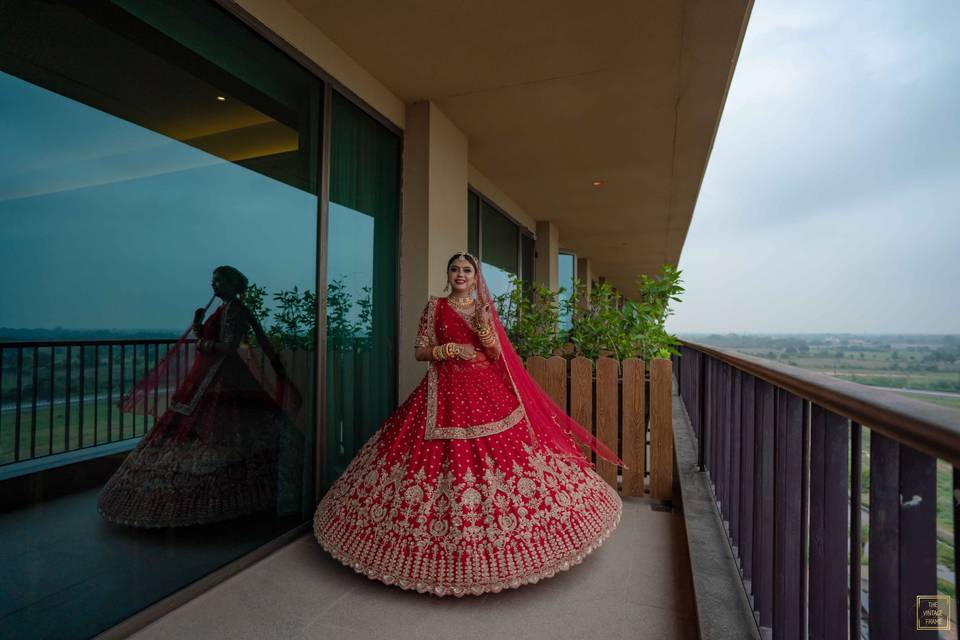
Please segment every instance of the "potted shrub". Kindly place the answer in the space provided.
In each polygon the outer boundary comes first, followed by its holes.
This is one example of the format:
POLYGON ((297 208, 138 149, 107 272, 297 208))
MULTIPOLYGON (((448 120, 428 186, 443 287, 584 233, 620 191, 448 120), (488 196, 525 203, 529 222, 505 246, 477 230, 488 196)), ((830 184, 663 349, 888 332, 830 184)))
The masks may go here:
POLYGON ((496 298, 496 304, 505 328, 519 355, 524 359, 533 356, 549 357, 553 355, 582 356, 594 361, 601 357, 611 357, 622 362, 625 358, 638 357, 644 360, 665 359, 678 354, 679 340, 665 330, 665 320, 671 313, 670 302, 680 300, 679 296, 684 290, 680 283, 680 271, 671 265, 664 265, 660 273, 653 277, 641 274, 636 281, 638 300, 626 299, 609 284, 603 283, 594 286, 588 296, 585 286, 577 281, 572 295, 563 299, 564 288, 555 293, 538 283, 526 288, 519 278, 511 276, 511 291, 496 298), (560 317, 568 314, 572 319, 572 328, 565 332, 560 329, 560 317))

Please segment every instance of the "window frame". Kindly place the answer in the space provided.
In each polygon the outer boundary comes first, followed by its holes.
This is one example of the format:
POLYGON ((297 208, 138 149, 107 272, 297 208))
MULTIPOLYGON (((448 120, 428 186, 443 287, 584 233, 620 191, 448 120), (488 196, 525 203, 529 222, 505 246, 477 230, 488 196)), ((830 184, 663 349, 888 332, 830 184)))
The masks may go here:
POLYGON ((536 241, 536 234, 514 216, 498 205, 490 198, 486 196, 478 189, 468 183, 468 207, 467 212, 468 238, 470 234, 469 198, 473 197, 477 198, 477 217, 475 233, 477 240, 477 247, 476 256, 482 263, 483 259, 483 213, 485 205, 503 216, 516 227, 517 235, 517 276, 524 281, 533 281, 535 277, 535 255, 531 265, 531 273, 526 275, 523 257, 523 249, 524 239, 536 241))

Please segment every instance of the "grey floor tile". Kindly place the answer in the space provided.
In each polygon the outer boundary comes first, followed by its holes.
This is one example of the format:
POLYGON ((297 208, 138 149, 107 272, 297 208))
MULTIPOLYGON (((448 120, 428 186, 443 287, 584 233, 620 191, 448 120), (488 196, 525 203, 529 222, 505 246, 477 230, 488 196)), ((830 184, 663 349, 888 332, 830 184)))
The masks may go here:
POLYGON ((309 533, 139 633, 137 639, 196 638, 291 638, 295 640, 389 640, 420 639, 495 640, 502 638, 563 640, 602 637, 611 640, 619 638, 696 639, 696 625, 685 545, 676 514, 650 511, 648 499, 624 499, 624 514, 618 530, 580 564, 536 584, 478 597, 440 598, 388 586, 352 571, 322 551, 309 533))

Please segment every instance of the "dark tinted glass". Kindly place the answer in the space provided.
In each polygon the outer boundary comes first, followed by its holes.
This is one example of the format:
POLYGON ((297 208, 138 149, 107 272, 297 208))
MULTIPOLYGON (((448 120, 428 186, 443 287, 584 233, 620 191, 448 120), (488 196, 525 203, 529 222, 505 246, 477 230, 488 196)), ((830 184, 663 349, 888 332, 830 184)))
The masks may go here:
POLYGON ((509 290, 509 275, 519 276, 519 228, 509 219, 487 203, 481 201, 482 259, 485 279, 493 295, 501 295, 509 290))
POLYGON ((340 474, 362 445, 389 414, 396 402, 396 279, 399 196, 400 138, 339 94, 333 95, 327 271, 328 275, 327 315, 327 406, 324 489, 340 474))
POLYGON ((0 4, 0 213, 4 246, 0 256, 0 535, 4 543, 0 627, 8 637, 88 638, 307 520, 315 503, 312 477, 316 288, 319 83, 212 3, 172 2, 7 2, 0 4), (232 265, 248 278, 245 296, 223 307, 211 297, 213 284, 227 298, 242 289, 242 279, 220 265, 232 265), (202 329, 191 331, 196 309, 206 308, 202 329), (197 352, 197 335, 220 346, 197 352))
POLYGON ((476 256, 479 256, 479 217, 480 201, 478 195, 468 190, 468 252, 476 256))

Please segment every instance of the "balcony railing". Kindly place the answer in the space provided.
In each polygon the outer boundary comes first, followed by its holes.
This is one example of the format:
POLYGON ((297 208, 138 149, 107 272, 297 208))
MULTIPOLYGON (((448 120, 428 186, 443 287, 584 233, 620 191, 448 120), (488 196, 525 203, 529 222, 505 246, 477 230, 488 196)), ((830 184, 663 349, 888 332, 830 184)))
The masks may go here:
POLYGON ((960 412, 906 398, 893 392, 873 388, 685 340, 674 365, 679 389, 697 441, 699 470, 706 473, 759 628, 764 635, 779 638, 897 638, 918 636, 918 596, 932 596, 941 593, 955 590, 960 447, 960 412), (953 518, 952 532, 937 527, 938 467, 951 495, 940 508, 953 518))
MULTIPOLYGON (((177 341, 168 339, 126 339, 115 340, 0 342, 0 466, 143 436, 152 424, 153 417, 145 410, 140 413, 122 413, 117 405, 120 399, 160 361, 177 341)), ((165 409, 172 394, 191 366, 195 353, 191 344, 184 356, 168 372, 168 378, 147 401, 150 409, 156 407, 158 416, 165 409)))

